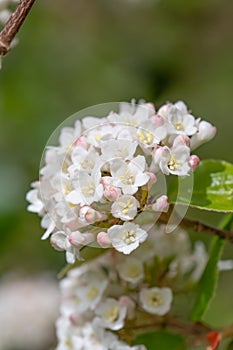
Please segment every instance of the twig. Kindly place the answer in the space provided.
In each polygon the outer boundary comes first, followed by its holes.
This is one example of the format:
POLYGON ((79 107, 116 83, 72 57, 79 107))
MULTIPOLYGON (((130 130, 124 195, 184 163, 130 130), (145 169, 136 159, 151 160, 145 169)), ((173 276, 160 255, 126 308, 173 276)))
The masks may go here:
MULTIPOLYGON (((223 239, 225 239, 232 243, 233 243, 233 232, 228 231, 210 226, 199 221, 193 220, 187 218, 183 218, 179 225, 184 227, 189 228, 196 232, 200 232, 207 233, 211 235, 215 235, 223 239)), ((169 215, 165 214, 162 214, 159 219, 158 221, 163 224, 167 224, 169 220, 169 215)))
POLYGON ((228 240, 229 242, 233 243, 233 232, 228 231, 216 228, 213 227, 206 224, 202 223, 198 221, 193 221, 189 219, 185 218, 184 218, 181 223, 181 227, 182 226, 189 228, 190 228, 196 232, 204 232, 212 235, 216 235, 221 238, 224 239, 228 240))
POLYGON ((15 10, 12 14, 8 20, 0 33, 0 54, 1 56, 5 56, 10 50, 10 45, 11 43, 21 26, 28 14, 31 8, 35 1, 36 0, 21 0, 15 10))

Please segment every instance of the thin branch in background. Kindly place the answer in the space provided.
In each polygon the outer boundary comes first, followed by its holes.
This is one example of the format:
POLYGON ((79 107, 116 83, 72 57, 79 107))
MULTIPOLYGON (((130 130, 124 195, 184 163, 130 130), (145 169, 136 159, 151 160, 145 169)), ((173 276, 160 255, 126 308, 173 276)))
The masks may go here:
MULTIPOLYGON (((225 239, 231 243, 233 243, 233 232, 213 227, 207 224, 203 223, 202 222, 186 218, 183 218, 179 225, 185 228, 189 228, 196 232, 205 233, 207 233, 211 235, 215 235, 219 237, 220 238, 225 239)), ((167 224, 169 220, 169 213, 163 213, 159 218, 159 223, 163 224, 167 224)))
POLYGON ((15 10, 12 14, 8 20, 0 33, 0 56, 5 56, 10 50, 11 43, 14 38, 19 30, 21 26, 28 14, 31 8, 35 1, 36 0, 21 0, 15 10))

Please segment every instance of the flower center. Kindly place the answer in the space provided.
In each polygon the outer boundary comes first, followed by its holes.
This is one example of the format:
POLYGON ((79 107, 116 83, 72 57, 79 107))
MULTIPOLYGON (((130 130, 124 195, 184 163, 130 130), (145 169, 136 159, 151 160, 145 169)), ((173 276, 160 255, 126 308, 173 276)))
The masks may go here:
POLYGON ((128 244, 134 243, 136 239, 135 235, 135 231, 133 230, 125 230, 124 229, 122 238, 125 243, 128 244))
POLYGON ((131 277, 132 278, 136 278, 139 274, 140 271, 139 270, 138 266, 134 265, 129 265, 127 269, 127 276, 131 277))
POLYGON ((86 195, 93 195, 95 190, 95 188, 92 182, 90 180, 88 181, 87 182, 85 187, 84 185, 81 189, 83 194, 86 195))
POLYGON ((121 202, 119 202, 119 206, 122 207, 121 213, 122 212, 123 214, 127 214, 129 210, 133 205, 133 204, 132 200, 128 200, 128 201, 127 203, 121 202))
POLYGON ((86 296, 88 300, 94 300, 98 294, 98 290, 97 288, 92 286, 89 290, 86 296))
POLYGON ((176 130, 179 131, 184 131, 184 127, 182 123, 180 122, 176 122, 175 125, 176 130))
POLYGON ((179 163, 172 155, 168 163, 168 168, 171 170, 177 170, 179 167, 179 163))
POLYGON ((149 132, 142 132, 141 130, 137 132, 137 135, 139 139, 142 143, 149 144, 151 144, 153 140, 153 135, 149 132))
POLYGON ((122 182, 126 185, 132 185, 134 181, 134 175, 130 174, 128 170, 126 170, 125 173, 125 175, 121 175, 119 178, 121 181, 122 182))
POLYGON ((111 308, 110 308, 105 312, 103 316, 104 316, 105 319, 107 319, 107 321, 111 323, 117 320, 119 314, 119 310, 118 307, 113 307, 111 308))
POLYGON ((149 301, 148 302, 151 307, 156 307, 162 304, 163 303, 163 299, 162 299, 161 295, 157 294, 152 294, 150 297, 149 301))

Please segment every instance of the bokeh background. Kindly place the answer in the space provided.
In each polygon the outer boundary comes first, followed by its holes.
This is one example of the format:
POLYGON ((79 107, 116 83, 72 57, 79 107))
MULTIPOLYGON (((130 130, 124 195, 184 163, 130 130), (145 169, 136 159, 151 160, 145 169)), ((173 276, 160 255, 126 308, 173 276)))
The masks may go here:
MULTIPOLYGON (((29 190, 30 183, 38 178, 39 164, 44 147, 50 135, 59 124, 70 115, 86 107, 107 102, 129 101, 133 98, 154 102, 156 106, 168 101, 184 100, 196 116, 203 117, 218 127, 217 137, 198 151, 199 157, 224 159, 232 162, 232 141, 233 119, 232 113, 233 67, 233 0, 78 0, 74 1, 60 0, 41 0, 36 2, 30 14, 18 35, 19 43, 3 61, 3 67, 0 73, 0 207, 0 276, 13 271, 25 275, 36 274, 42 271, 53 271, 54 276, 64 266, 64 256, 51 249, 48 242, 40 241, 42 230, 39 225, 39 218, 26 211, 25 193, 29 190)), ((206 318, 217 324, 233 322, 232 289, 232 272, 224 272, 220 281, 225 287, 219 289, 214 303, 206 318)), ((224 254, 228 258, 233 257, 233 248, 228 246, 224 254)), ((209 220, 219 220, 216 215, 209 220)))

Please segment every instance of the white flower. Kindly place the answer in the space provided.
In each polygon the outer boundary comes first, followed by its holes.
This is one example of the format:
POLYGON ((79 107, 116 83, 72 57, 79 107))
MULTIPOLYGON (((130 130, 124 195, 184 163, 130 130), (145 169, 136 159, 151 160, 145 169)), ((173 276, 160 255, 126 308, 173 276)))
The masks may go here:
POLYGON ((136 134, 139 142, 145 147, 150 147, 155 146, 161 142, 162 140, 166 138, 167 134, 167 130, 166 125, 162 125, 156 128, 154 126, 150 120, 141 124, 141 125, 138 129, 136 134))
POLYGON ((138 247, 140 243, 144 242, 148 235, 147 232, 140 228, 139 225, 135 225, 134 223, 129 223, 127 222, 122 225, 115 225, 108 229, 108 234, 114 248, 119 251, 125 253, 123 254, 128 254, 130 253, 138 247))
POLYGON ((81 123, 79 120, 75 122, 75 124, 74 128, 70 127, 65 127, 61 129, 61 132, 59 138, 59 142, 62 148, 67 149, 65 150, 71 149, 75 141, 81 134, 82 129, 81 124, 81 123))
POLYGON ((95 311, 95 313, 97 316, 96 321, 98 322, 99 326, 113 330, 117 330, 121 329, 124 325, 124 321, 126 316, 127 310, 128 309, 124 306, 120 305, 120 303, 116 300, 112 298, 109 298, 99 304, 95 311))
MULTIPOLYGON (((90 270, 90 266, 88 270, 76 278, 71 278, 74 282, 70 285, 65 293, 65 297, 61 308, 62 314, 65 315, 78 314, 79 316, 84 313, 88 315, 87 311, 94 310, 99 303, 108 284, 108 281, 105 277, 101 270, 95 269, 90 270)), ((64 280, 63 282, 63 290, 64 288, 64 280)), ((66 282, 70 280, 67 278, 66 282)))
POLYGON ((41 223, 41 227, 47 229, 41 238, 43 240, 47 239, 54 230, 56 226, 55 221, 55 217, 54 217, 49 214, 47 214, 42 218, 41 223))
POLYGON ((111 212, 114 217, 119 218, 125 221, 128 221, 134 219, 137 214, 137 209, 138 209, 140 205, 138 201, 132 196, 128 195, 123 195, 117 200, 113 203, 111 208, 111 212))
POLYGON ((167 104, 166 109, 164 108, 159 110, 157 114, 162 115, 167 122, 168 133, 171 134, 179 134, 190 135, 188 136, 195 134, 197 130, 197 128, 195 124, 195 118, 190 114, 189 113, 186 106, 182 101, 178 101, 178 102, 173 105, 174 104, 167 104))
POLYGON ((192 150, 196 149, 204 143, 208 142, 209 141, 215 136, 216 132, 216 127, 215 127, 208 122, 204 121, 201 121, 198 125, 198 132, 194 135, 192 137, 190 142, 190 146, 192 150))
POLYGON ((28 210, 29 211, 40 214, 42 214, 44 207, 44 205, 41 199, 40 198, 38 189, 33 189, 29 191, 26 196, 26 200, 31 203, 27 208, 28 210))
POLYGON ((135 127, 139 125, 148 119, 151 113, 150 108, 148 108, 142 105, 135 106, 134 104, 131 105, 127 103, 121 103, 120 107, 120 111, 119 114, 115 113, 111 113, 108 117, 108 120, 112 123, 120 124, 124 127, 135 127))
POLYGON ((108 140, 103 140, 101 143, 101 153, 102 153, 101 157, 106 161, 110 161, 116 158, 120 158, 124 160, 132 159, 136 150, 137 144, 138 143, 134 142, 124 139, 120 139, 114 140, 116 139, 112 139, 108 140))
POLYGON ((79 251, 79 248, 76 247, 71 244, 69 240, 69 235, 67 234, 63 231, 58 231, 53 234, 52 235, 50 240, 51 244, 56 250, 61 251, 66 251, 66 257, 67 263, 72 264, 74 264, 76 257, 79 257, 81 259, 79 251))
POLYGON ((81 170, 86 171, 90 174, 95 166, 96 160, 98 159, 99 155, 94 149, 91 149, 87 150, 81 147, 75 147, 72 152, 71 154, 72 164, 68 169, 71 173, 75 170, 81 170))
POLYGON ((141 290, 140 295, 139 297, 142 308, 149 313, 161 316, 165 315, 170 310, 173 297, 172 296, 172 292, 170 288, 166 288, 166 287, 162 288, 152 287, 154 288, 145 289, 141 290))
POLYGON ((134 284, 139 282, 143 279, 144 275, 143 265, 141 261, 137 259, 132 257, 129 257, 126 259, 121 263, 117 265, 117 270, 121 279, 123 280, 134 284))
POLYGON ((101 174, 99 170, 94 169, 90 176, 88 172, 82 171, 75 172, 71 174, 73 181, 73 186, 76 188, 66 196, 66 200, 72 204, 89 205, 100 200, 103 195, 103 186, 100 182, 101 174))
POLYGON ((162 172, 167 175, 171 174, 181 176, 189 175, 188 174, 190 170, 189 162, 190 156, 190 150, 187 146, 183 146, 181 145, 171 149, 167 148, 169 147, 164 147, 163 150, 162 156, 159 164, 162 172))
POLYGON ((145 185, 150 179, 149 175, 144 172, 145 170, 146 162, 145 157, 141 156, 137 156, 137 157, 133 159, 128 163, 127 163, 120 159, 113 160, 110 166, 110 171, 113 178, 113 185, 121 188, 124 194, 132 194, 136 193, 139 187, 145 185))

